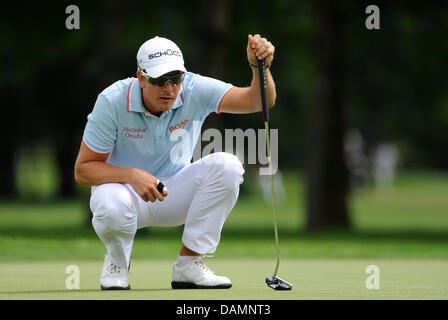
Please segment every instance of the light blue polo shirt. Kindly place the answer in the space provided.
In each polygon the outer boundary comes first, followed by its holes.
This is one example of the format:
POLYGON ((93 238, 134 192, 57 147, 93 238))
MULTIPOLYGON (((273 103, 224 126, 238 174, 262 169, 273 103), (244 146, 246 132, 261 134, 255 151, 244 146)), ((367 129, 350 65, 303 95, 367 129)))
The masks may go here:
POLYGON ((196 143, 200 135, 200 129, 206 117, 212 112, 218 112, 222 98, 234 86, 221 81, 189 72, 184 75, 178 96, 170 110, 165 111, 158 117, 150 114, 145 108, 143 104, 141 89, 137 78, 129 78, 115 82, 99 94, 92 112, 87 116, 88 120, 84 131, 83 140, 86 145, 91 151, 101 154, 109 154, 107 162, 117 166, 138 168, 144 170, 158 178, 167 177, 172 175, 190 163, 196 143))

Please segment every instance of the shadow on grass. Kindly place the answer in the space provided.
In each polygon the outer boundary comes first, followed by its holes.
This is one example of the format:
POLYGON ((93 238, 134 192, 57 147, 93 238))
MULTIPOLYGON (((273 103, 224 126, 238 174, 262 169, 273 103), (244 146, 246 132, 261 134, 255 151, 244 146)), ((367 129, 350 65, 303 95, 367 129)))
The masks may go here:
POLYGON ((100 289, 90 289, 68 290, 69 289, 61 290, 44 290, 12 291, 1 291, 0 294, 13 294, 11 295, 18 294, 53 294, 51 293, 62 294, 66 293, 69 294, 77 293, 98 292, 103 292, 106 299, 108 292, 118 292, 121 294, 125 294, 128 292, 146 292, 167 291, 171 291, 174 289, 168 288, 155 288, 153 289, 140 289, 124 290, 116 291, 118 290, 104 291, 100 289))
MULTIPOLYGON (((306 232, 301 230, 287 229, 284 228, 279 230, 279 236, 284 240, 312 241, 333 240, 350 241, 354 240, 375 241, 407 241, 428 243, 433 242, 448 242, 448 230, 433 231, 421 230, 356 230, 332 229, 316 232, 306 232)), ((14 238, 47 239, 65 239, 98 238, 92 227, 78 226, 65 227, 61 228, 51 227, 4 227, 0 226, 0 236, 14 238)), ((244 240, 261 239, 265 238, 270 239, 274 237, 274 233, 273 228, 259 228, 255 229, 245 228, 223 228, 222 236, 228 239, 232 238, 244 240)), ((169 228, 151 227, 138 230, 136 238, 169 239, 178 239, 182 234, 182 228, 169 228)))

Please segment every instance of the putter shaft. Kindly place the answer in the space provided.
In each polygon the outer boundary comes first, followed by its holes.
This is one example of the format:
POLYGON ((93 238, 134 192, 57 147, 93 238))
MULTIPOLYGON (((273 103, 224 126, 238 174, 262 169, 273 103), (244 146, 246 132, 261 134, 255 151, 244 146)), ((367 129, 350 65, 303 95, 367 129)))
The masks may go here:
POLYGON ((272 201, 273 212, 274 222, 274 230, 276 246, 277 260, 275 269, 273 277, 277 276, 280 260, 279 246, 278 233, 278 226, 276 206, 276 201, 274 183, 272 171, 271 153, 270 146, 270 142, 269 125, 268 121, 265 121, 265 126, 267 146, 268 161, 269 167, 269 172, 271 189, 272 201))
POLYGON ((270 142, 269 117, 269 111, 267 99, 267 93, 266 72, 264 60, 258 60, 261 98, 263 112, 265 123, 267 150, 269 168, 270 184, 271 186, 272 202, 274 221, 274 230, 276 246, 277 260, 275 269, 274 273, 274 277, 277 276, 280 260, 279 246, 278 235, 278 227, 276 205, 276 201, 273 178, 271 157, 270 142))
POLYGON ((267 150, 269 169, 270 181, 272 198, 272 202, 274 222, 274 230, 276 247, 277 259, 274 274, 273 276, 266 279, 268 286, 276 290, 291 290, 292 286, 291 284, 277 277, 280 261, 279 242, 278 231, 277 210, 273 175, 272 168, 270 141, 269 118, 269 111, 267 99, 267 89, 266 72, 264 60, 258 60, 259 69, 259 73, 260 87, 262 107, 265 123, 267 150))

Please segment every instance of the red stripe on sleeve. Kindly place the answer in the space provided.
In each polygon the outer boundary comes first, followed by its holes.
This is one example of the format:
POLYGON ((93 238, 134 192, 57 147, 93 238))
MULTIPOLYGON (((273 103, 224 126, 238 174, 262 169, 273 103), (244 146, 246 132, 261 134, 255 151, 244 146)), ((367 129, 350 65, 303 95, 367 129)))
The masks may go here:
POLYGON ((236 87, 232 87, 227 90, 227 91, 222 97, 218 105, 217 112, 217 114, 221 114, 220 110, 219 112, 223 98, 229 93, 231 89, 235 88, 236 87))
POLYGON ((84 145, 85 145, 87 149, 96 154, 101 155, 106 155, 110 154, 110 152, 104 153, 99 153, 95 151, 90 148, 89 148, 84 139, 83 137, 82 141, 84 145))

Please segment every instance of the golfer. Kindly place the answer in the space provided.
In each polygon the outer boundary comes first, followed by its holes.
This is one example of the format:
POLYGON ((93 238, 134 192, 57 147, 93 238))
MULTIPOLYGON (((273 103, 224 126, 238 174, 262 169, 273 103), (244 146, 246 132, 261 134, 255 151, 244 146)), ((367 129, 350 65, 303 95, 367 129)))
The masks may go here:
MULTIPOLYGON (((240 185, 243 181, 244 168, 236 156, 223 152, 213 153, 191 163, 194 147, 200 134, 200 127, 211 112, 222 113, 251 113, 261 111, 258 65, 258 59, 265 59, 266 67, 271 65, 275 48, 269 41, 258 35, 248 35, 247 56, 253 75, 250 87, 237 87, 224 82, 187 71, 185 67, 182 52, 174 42, 157 36, 145 42, 138 50, 136 78, 129 78, 115 82, 99 94, 92 112, 88 115, 81 145, 75 166, 75 179, 80 185, 91 186, 90 208, 93 214, 92 225, 107 251, 100 280, 101 290, 130 289, 128 273, 133 242, 137 229, 152 226, 184 226, 181 249, 172 271, 172 288, 231 288, 230 278, 216 275, 203 263, 202 258, 205 253, 214 253, 219 243, 222 227, 237 200, 240 185)), ((267 87, 270 107, 274 106, 276 95, 275 86, 268 68, 267 73, 267 87)))

